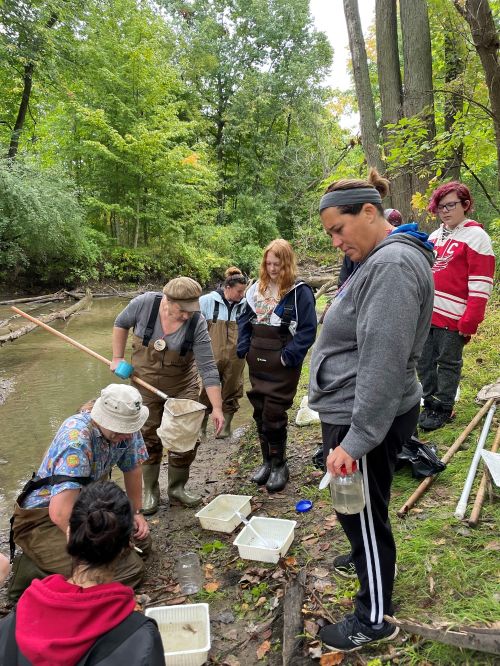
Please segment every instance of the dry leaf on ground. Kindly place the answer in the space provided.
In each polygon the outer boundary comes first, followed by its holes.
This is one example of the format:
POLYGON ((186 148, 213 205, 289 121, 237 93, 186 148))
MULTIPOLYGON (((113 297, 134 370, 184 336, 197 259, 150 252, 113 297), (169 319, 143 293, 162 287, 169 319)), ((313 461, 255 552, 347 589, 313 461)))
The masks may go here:
POLYGON ((215 591, 220 587, 220 583, 215 581, 205 584, 203 587, 204 590, 210 593, 215 591))
POLYGON ((327 569, 320 567, 316 567, 311 572, 314 577, 319 578, 326 578, 329 574, 330 573, 327 569))
POLYGON ((319 627, 318 623, 312 620, 305 620, 304 623, 304 628, 306 632, 312 636, 316 636, 318 632, 319 627))
POLYGON ((179 596, 181 597, 176 597, 168 600, 164 603, 167 605, 178 605, 182 604, 186 601, 187 597, 185 596, 179 596))
POLYGON ((233 655, 228 655, 222 663, 222 666, 240 666, 240 661, 233 655))
POLYGON ((320 659, 320 666, 334 666, 342 663, 344 658, 344 653, 338 652, 336 653, 330 653, 322 655, 320 659))
POLYGON ((319 641, 315 641, 311 643, 310 644, 308 650, 309 656, 313 659, 320 659, 322 655, 322 647, 320 642, 319 641))
POLYGON ((269 651, 271 647, 271 644, 269 640, 266 640, 259 646, 256 652, 257 656, 257 657, 260 661, 269 651))

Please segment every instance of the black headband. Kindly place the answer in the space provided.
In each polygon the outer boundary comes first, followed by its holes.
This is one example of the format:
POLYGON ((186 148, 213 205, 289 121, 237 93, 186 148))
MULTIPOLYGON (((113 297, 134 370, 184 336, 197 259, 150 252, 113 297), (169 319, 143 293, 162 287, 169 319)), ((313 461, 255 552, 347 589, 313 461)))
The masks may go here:
POLYGON ((320 213, 325 209, 331 207, 335 207, 368 203, 381 204, 382 200, 380 194, 375 188, 366 187, 354 188, 343 190, 335 190, 327 193, 321 198, 319 208, 320 213))

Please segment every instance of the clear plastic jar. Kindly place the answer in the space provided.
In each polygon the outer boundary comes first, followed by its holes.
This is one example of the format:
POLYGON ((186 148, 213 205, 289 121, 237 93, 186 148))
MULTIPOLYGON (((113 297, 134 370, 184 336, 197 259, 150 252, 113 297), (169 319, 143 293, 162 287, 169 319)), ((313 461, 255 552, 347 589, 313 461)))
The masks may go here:
POLYGON ((201 589, 203 581, 203 575, 198 555, 192 551, 181 555, 178 559, 176 565, 176 577, 181 589, 181 593, 188 595, 196 593, 201 589))
POLYGON ((348 515, 360 513, 365 508, 365 499, 362 476, 355 463, 353 463, 353 473, 347 475, 345 465, 341 469, 341 475, 332 477, 330 483, 330 489, 333 507, 337 512, 348 515))

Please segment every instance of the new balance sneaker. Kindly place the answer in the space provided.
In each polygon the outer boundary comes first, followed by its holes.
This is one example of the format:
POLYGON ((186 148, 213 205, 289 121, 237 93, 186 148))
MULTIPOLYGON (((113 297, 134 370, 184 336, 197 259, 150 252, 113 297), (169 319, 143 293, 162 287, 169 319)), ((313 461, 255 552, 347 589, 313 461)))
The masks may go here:
POLYGON ((364 646, 373 644, 377 642, 390 640, 396 637, 399 632, 399 627, 384 621, 379 629, 361 623, 357 617, 353 614, 349 614, 340 622, 323 627, 320 631, 319 636, 325 647, 334 652, 351 652, 362 649, 364 646))
POLYGON ((346 578, 356 578, 357 576, 356 569, 350 553, 348 554, 336 556, 333 560, 333 567, 335 572, 342 576, 346 578))

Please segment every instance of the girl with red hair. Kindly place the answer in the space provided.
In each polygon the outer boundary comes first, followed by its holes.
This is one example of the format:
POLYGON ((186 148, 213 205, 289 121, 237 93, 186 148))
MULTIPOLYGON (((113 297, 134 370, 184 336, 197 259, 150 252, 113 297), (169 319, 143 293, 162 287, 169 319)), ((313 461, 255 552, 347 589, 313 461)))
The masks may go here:
POLYGON ((424 407, 419 419, 419 426, 424 430, 430 431, 440 428, 452 419, 454 401, 461 375, 463 348, 484 318, 486 306, 492 291, 495 262, 491 240, 481 224, 469 218, 473 205, 473 200, 467 185, 454 181, 440 186, 432 195, 428 210, 437 215, 441 222, 440 227, 428 237, 434 242, 436 259, 433 268, 435 291, 431 328, 418 365, 418 373, 423 389, 424 407))
POLYGON ((265 485, 269 492, 281 491, 288 481, 289 472, 285 455, 287 436, 288 410, 292 405, 296 392, 303 361, 315 338, 317 323, 314 296, 310 287, 297 278, 295 254, 290 244, 284 239, 275 239, 265 248, 258 279, 246 293, 247 305, 238 322, 239 333, 237 351, 238 358, 247 358, 252 389, 246 393, 252 405, 261 447, 263 463, 251 479, 259 485, 265 485))

